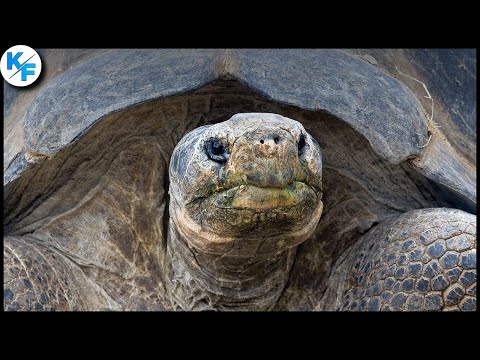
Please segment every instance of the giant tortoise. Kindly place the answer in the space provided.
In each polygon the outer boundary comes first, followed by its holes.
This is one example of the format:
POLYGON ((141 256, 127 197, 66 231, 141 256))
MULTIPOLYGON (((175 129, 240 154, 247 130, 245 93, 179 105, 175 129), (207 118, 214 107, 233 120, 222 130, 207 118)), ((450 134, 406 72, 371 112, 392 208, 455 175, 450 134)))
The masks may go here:
POLYGON ((311 50, 71 50, 40 50, 46 72, 38 85, 19 91, 5 84, 4 215, 4 309, 14 310, 346 310, 387 311, 476 310, 476 93, 475 50, 311 50))

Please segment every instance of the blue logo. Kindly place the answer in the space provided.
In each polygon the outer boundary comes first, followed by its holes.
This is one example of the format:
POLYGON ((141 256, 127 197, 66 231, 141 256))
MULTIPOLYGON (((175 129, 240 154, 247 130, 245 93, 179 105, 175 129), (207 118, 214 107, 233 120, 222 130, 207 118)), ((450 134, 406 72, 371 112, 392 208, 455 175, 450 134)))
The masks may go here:
POLYGON ((27 75, 35 75, 35 73, 32 69, 36 68, 36 63, 28 63, 28 61, 32 59, 35 55, 33 55, 20 65, 19 59, 23 54, 23 52, 17 52, 14 56, 12 52, 7 52, 7 70, 12 70, 14 65, 17 70, 14 74, 10 76, 10 78, 14 76, 19 72, 21 72, 21 81, 27 81, 27 75))
POLYGON ((10 48, 4 53, 1 59, 1 71, 2 75, 6 81, 15 86, 23 87, 29 85, 35 81, 40 74, 42 65, 41 60, 37 52, 33 49, 27 46, 22 45, 18 45, 10 48))

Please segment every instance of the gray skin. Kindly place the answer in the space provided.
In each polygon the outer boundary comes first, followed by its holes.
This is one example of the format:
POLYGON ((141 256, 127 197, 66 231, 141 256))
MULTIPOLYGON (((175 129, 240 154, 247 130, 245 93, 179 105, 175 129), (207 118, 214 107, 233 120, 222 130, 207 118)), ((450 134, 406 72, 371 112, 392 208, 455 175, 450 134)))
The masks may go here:
MULTIPOLYGON (((299 305, 294 301, 288 306, 288 291, 296 286, 292 268, 302 264, 296 255, 300 244, 313 236, 322 212, 322 159, 320 146, 300 123, 277 114, 247 113, 233 116, 230 120, 215 125, 200 127, 189 133, 179 142, 172 154, 169 173, 170 187, 168 230, 165 243, 151 242, 147 235, 155 232, 162 239, 161 225, 145 231, 145 224, 135 228, 143 243, 138 245, 154 251, 147 254, 135 249, 130 261, 123 243, 115 252, 108 249, 119 239, 128 238, 117 219, 129 216, 120 212, 122 196, 111 189, 151 194, 161 181, 151 174, 143 186, 140 179, 119 178, 116 162, 130 165, 136 174, 162 167, 161 156, 155 146, 137 147, 149 162, 145 163, 135 146, 115 160, 110 173, 102 181, 110 184, 71 213, 59 217, 32 234, 15 235, 5 238, 5 263, 4 301, 6 310, 118 310, 127 309, 202 310, 290 310, 299 305), (129 271, 128 262, 140 264, 141 253, 151 259, 129 271), (223 145, 223 151, 212 153, 213 138, 223 145), (91 225, 95 227, 96 241, 84 234, 91 225), (102 229, 98 224, 103 222, 108 226, 102 229), (82 234, 74 232, 77 225, 82 234)), ((374 226, 343 251, 331 269, 313 310, 476 310, 476 217, 458 209, 439 208, 410 211, 374 226)), ((141 223, 148 212, 144 210, 134 218, 141 223)), ((141 205, 148 200, 139 198, 141 205)), ((131 214, 139 212, 132 207, 131 214)))

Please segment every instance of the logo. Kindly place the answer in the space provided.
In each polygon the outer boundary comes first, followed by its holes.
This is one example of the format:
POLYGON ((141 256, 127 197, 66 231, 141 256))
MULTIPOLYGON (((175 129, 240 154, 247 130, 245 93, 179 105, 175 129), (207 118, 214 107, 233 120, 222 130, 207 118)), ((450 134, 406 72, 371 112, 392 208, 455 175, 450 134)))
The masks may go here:
POLYGON ((29 85, 36 81, 40 74, 41 73, 42 65, 40 57, 34 49, 24 45, 18 45, 10 48, 4 53, 0 61, 1 74, 5 80, 13 86, 24 87, 29 85))

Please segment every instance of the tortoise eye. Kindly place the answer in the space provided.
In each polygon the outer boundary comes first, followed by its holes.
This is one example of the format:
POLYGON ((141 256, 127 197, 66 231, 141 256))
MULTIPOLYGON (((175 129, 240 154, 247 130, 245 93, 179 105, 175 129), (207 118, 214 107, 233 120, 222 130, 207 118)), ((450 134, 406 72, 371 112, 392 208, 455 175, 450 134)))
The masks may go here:
POLYGON ((215 138, 210 138, 206 143, 206 151, 209 158, 217 162, 223 163, 227 161, 228 159, 228 154, 224 146, 220 140, 215 138))
POLYGON ((302 155, 304 149, 306 144, 305 137, 303 134, 301 134, 298 143, 298 152, 299 156, 302 155))
POLYGON ((217 140, 216 139, 211 142, 212 153, 215 155, 220 155, 224 152, 224 148, 222 144, 217 140))

